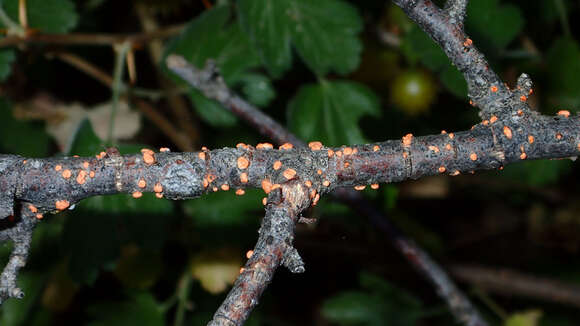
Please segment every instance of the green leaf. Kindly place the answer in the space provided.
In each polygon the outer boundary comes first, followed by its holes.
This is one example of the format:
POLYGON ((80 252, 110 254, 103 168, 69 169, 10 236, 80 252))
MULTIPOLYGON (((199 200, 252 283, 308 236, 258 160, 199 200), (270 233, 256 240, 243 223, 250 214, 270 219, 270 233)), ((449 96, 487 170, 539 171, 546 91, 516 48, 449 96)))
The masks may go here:
POLYGON ((170 200, 160 200, 155 198, 154 194, 150 193, 144 193, 142 198, 136 199, 127 194, 120 194, 101 196, 95 196, 80 202, 79 207, 87 211, 103 213, 124 215, 129 214, 167 214, 171 212, 173 207, 170 200))
POLYGON ((454 95, 460 98, 467 98, 468 87, 464 77, 455 66, 449 65, 439 75, 441 81, 446 88, 454 95))
POLYGON ((90 214, 89 212, 100 214, 114 214, 117 218, 117 229, 119 224, 124 226, 124 233, 119 236, 125 242, 132 242, 137 244, 146 249, 152 250, 159 249, 165 240, 167 228, 170 221, 168 215, 173 212, 173 202, 163 199, 157 199, 153 193, 144 193, 141 198, 135 199, 126 194, 120 194, 104 196, 95 196, 85 200, 79 204, 79 208, 86 212, 84 214, 90 214))
POLYGON ((279 77, 291 66, 292 57, 291 52, 291 45, 295 48, 299 55, 309 68, 319 75, 324 75, 331 71, 341 74, 346 74, 356 69, 359 63, 362 46, 357 34, 362 30, 362 21, 355 8, 343 0, 240 0, 238 4, 241 23, 260 53, 260 57, 272 76, 279 77))
POLYGON ((359 119, 366 115, 376 116, 380 115, 378 98, 371 90, 360 84, 348 81, 322 81, 318 84, 303 85, 289 104, 289 122, 291 130, 297 133, 299 137, 309 140, 319 140, 330 146, 336 146, 344 144, 361 144, 366 142, 358 123, 359 119))
POLYGON ((405 36, 401 47, 403 52, 408 60, 412 63, 419 61, 434 72, 439 74, 439 78, 443 85, 454 95, 465 99, 467 95, 467 84, 463 76, 454 65, 453 66, 441 48, 426 34, 417 26, 413 26, 405 36))
POLYGON ((158 304, 155 300, 152 295, 146 292, 139 292, 127 300, 120 302, 110 302, 95 304, 88 308, 88 313, 94 320, 86 325, 91 326, 131 326, 135 325, 144 326, 165 326, 163 313, 158 304))
POLYGON ((8 300, 2 305, 0 321, 0 324, 4 326, 19 326, 24 325, 27 320, 33 312, 32 310, 45 282, 45 276, 37 273, 24 272, 19 275, 18 280, 18 286, 22 289, 25 294, 24 298, 20 300, 8 300))
POLYGON ((413 63, 418 60, 422 62, 425 66, 434 71, 440 71, 450 64, 450 62, 443 50, 424 32, 417 26, 414 26, 404 37, 401 47, 403 52, 409 61, 413 63))
POLYGON ((242 91, 249 102, 261 107, 266 106, 275 98, 275 91, 272 86, 270 79, 263 75, 259 74, 246 74, 239 79, 243 82, 242 91))
POLYGON ((421 308, 421 302, 416 298, 407 292, 394 286, 390 283, 381 278, 376 275, 365 272, 361 272, 359 276, 359 282, 362 288, 364 288, 371 292, 378 294, 392 302, 393 305, 397 304, 402 307, 406 307, 410 310, 416 309, 419 312, 421 308))
MULTIPOLYGON (((69 0, 26 0, 27 10, 27 14, 28 24, 30 28, 37 29, 46 33, 67 33, 77 26, 78 18, 73 2, 69 0)), ((19 0, 3 0, 3 6, 8 15, 13 21, 18 22, 18 4, 19 0)))
POLYGON ((80 123, 78 128, 76 131, 72 145, 70 147, 69 155, 90 156, 94 155, 104 150, 104 144, 95 133, 89 120, 86 119, 80 123))
POLYGON ((521 312, 512 314, 505 321, 503 325, 506 326, 536 326, 540 325, 540 320, 543 314, 541 310, 529 310, 521 312))
POLYGON ((191 100, 196 110, 200 117, 213 126, 220 127, 230 127, 236 124, 237 120, 235 116, 229 111, 223 108, 218 102, 209 99, 205 97, 202 93, 195 89, 190 89, 189 94, 191 100))
POLYGON ((414 326, 419 318, 425 313, 420 301, 405 291, 397 288, 393 286, 379 277, 368 273, 362 272, 359 276, 359 281, 362 287, 366 288, 367 292, 357 291, 346 291, 324 301, 322 313, 325 318, 340 325, 362 325, 377 326, 382 325, 405 326, 414 326))
POLYGON ((499 0, 473 0, 469 2, 467 10, 466 27, 467 31, 472 37, 476 44, 482 43, 485 46, 490 46, 496 49, 503 49, 520 33, 524 25, 524 19, 522 14, 518 7, 510 4, 499 4, 499 0))
POLYGON ((572 166, 572 162, 569 160, 537 160, 533 161, 529 161, 521 162, 517 164, 513 164, 506 166, 502 173, 502 177, 510 178, 527 184, 531 186, 536 186, 538 187, 545 186, 556 183, 560 178, 571 170, 572 166))
MULTIPOLYGON (((205 12, 193 20, 182 33, 179 37, 174 40, 167 48, 166 54, 179 54, 196 67, 203 68, 209 58, 215 60, 220 72, 228 86, 233 88, 239 86, 243 89, 247 87, 253 87, 249 84, 255 83, 249 70, 256 68, 261 64, 256 52, 246 36, 241 30, 239 24, 231 21, 231 10, 229 6, 217 6, 205 12)), ((224 110, 218 102, 206 98, 197 90, 191 88, 189 95, 197 111, 204 120, 214 126, 230 126, 236 123, 236 118, 231 112, 224 110)), ((269 98, 262 103, 266 104, 272 99, 269 98)), ((179 79, 180 84, 184 82, 179 79)))
POLYGON ((47 156, 51 141, 49 135, 45 132, 43 124, 38 122, 33 122, 18 120, 13 117, 10 103, 5 98, 0 98, 0 121, 2 121, 2 126, 0 129, 0 152, 9 153, 32 157, 42 157, 47 156))
POLYGON ((99 269, 106 263, 109 263, 118 257, 120 249, 120 241, 118 233, 117 216, 106 214, 98 216, 87 214, 76 214, 67 219, 63 232, 63 246, 70 256, 69 265, 69 272, 72 279, 78 283, 93 284, 97 277, 99 269))
POLYGON ((375 296, 362 292, 353 291, 349 292, 343 292, 336 296, 326 300, 325 301, 322 308, 322 315, 331 322, 337 323, 340 325, 385 325, 383 315, 385 306, 382 301, 375 296))
POLYGON ((188 200, 185 204, 185 211, 195 222, 195 226, 203 228, 217 226, 223 226, 242 225, 256 221, 259 216, 263 215, 263 206, 261 201, 264 196, 262 190, 252 189, 247 189, 245 196, 238 196, 232 191, 211 193, 206 195, 201 199, 188 200))
POLYGON ((15 55, 13 50, 9 49, 4 49, 0 50, 0 81, 4 81, 9 75, 11 71, 11 65, 12 63, 15 59, 15 55))
POLYGON ((549 68, 548 75, 548 82, 551 98, 551 102, 556 106, 563 106, 560 108, 567 109, 580 105, 580 72, 580 47, 577 41, 565 38, 562 38, 555 41, 547 53, 546 58, 546 64, 549 68))

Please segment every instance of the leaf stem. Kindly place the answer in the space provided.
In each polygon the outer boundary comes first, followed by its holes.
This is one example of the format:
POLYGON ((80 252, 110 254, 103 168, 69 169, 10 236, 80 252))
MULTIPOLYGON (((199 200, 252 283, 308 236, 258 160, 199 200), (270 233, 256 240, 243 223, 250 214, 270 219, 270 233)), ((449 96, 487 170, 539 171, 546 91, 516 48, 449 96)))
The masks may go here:
POLYGON ((120 95, 124 87, 122 81, 124 71, 125 61, 126 56, 130 48, 131 44, 130 42, 124 42, 119 46, 115 46, 116 57, 113 77, 112 92, 112 97, 111 114, 109 123, 109 127, 107 139, 107 142, 110 146, 113 142, 113 134, 115 118, 119 103, 120 95))
POLYGON ((176 293, 177 301, 177 307, 173 326, 183 326, 184 317, 188 299, 191 287, 191 283, 192 278, 189 273, 190 269, 188 266, 184 271, 179 281, 178 286, 176 293))

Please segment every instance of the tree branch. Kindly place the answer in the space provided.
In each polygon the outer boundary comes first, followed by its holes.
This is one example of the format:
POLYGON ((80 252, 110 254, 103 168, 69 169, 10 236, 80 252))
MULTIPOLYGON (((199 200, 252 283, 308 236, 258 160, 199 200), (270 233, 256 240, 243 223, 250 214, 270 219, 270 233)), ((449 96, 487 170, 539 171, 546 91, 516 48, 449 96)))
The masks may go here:
POLYGON ((540 277, 532 276, 508 269, 500 268, 502 269, 479 266, 473 266, 455 265, 450 268, 452 274, 459 279, 497 294, 509 296, 521 296, 527 298, 532 298, 569 305, 575 307, 580 308, 580 286, 540 277))
POLYGON ((32 43, 40 43, 60 45, 80 45, 103 46, 109 46, 127 41, 133 44, 138 44, 147 42, 153 39, 164 39, 179 34, 183 29, 185 25, 177 25, 168 27, 155 31, 146 33, 124 34, 88 34, 80 33, 58 34, 31 33, 24 36, 8 36, 0 39, 0 48, 10 47, 21 44, 32 43))
POLYGON ((450 23, 453 24, 457 24, 463 26, 466 14, 467 4, 468 6, 468 0, 447 0, 444 9, 449 17, 451 18, 450 23))
MULTIPOLYGON (((429 0, 393 0, 393 2, 401 7, 407 15, 421 27, 444 51, 453 64, 462 72, 468 85, 469 93, 472 103, 482 109, 480 114, 483 119, 489 119, 495 116, 501 119, 506 119, 514 112, 518 110, 529 111, 526 102, 531 85, 528 78, 522 79, 522 84, 518 83, 518 91, 512 92, 490 67, 483 54, 474 46, 473 41, 465 34, 462 22, 449 16, 447 11, 439 8, 429 0)), ((453 0, 449 5, 449 12, 455 15, 459 12, 464 11, 467 1, 463 0, 453 0)))
POLYGON ((282 264, 295 274, 304 272, 304 264, 297 251, 292 245, 295 225, 301 212, 310 205, 309 188, 297 180, 293 180, 270 192, 266 206, 266 213, 259 232, 260 235, 256 244, 253 254, 240 272, 241 273, 228 295, 207 326, 235 326, 242 325, 258 302, 261 295, 272 279, 277 267, 282 264))
POLYGON ((21 268, 25 266, 29 252, 32 235, 33 230, 39 216, 27 207, 22 206, 17 209, 17 214, 11 218, 12 221, 8 220, 8 228, 2 228, 0 231, 0 242, 11 240, 14 246, 11 254, 0 276, 0 305, 6 300, 10 298, 18 298, 20 299, 24 297, 24 293, 16 284, 18 272, 21 268))
MULTIPOLYGON (((427 278, 435 287, 439 295, 446 301, 457 320, 467 325, 486 325, 486 323, 466 297, 453 283, 441 267, 440 267, 430 258, 428 254, 413 242, 406 238, 366 201, 362 200, 361 196, 345 190, 341 190, 335 193, 339 199, 348 203, 358 211, 369 217, 372 222, 387 234, 395 246, 412 265, 419 272, 427 278)), ((199 70, 187 63, 183 58, 176 56, 169 56, 167 62, 170 69, 193 86, 197 88, 208 97, 218 101, 225 107, 248 122, 257 129, 281 143, 287 141, 288 130, 275 122, 265 114, 231 92, 220 77, 214 64, 211 60, 204 69, 199 70)), ((438 172, 444 172, 448 169, 442 165, 437 168, 438 172)), ((458 175, 458 170, 448 171, 453 175, 458 175)), ((303 146, 303 142, 297 141, 294 145, 303 146)), ((431 146, 434 151, 440 151, 439 147, 431 146)), ((414 163, 410 162, 411 168, 414 163)), ((446 149, 450 148, 445 144, 446 149)))

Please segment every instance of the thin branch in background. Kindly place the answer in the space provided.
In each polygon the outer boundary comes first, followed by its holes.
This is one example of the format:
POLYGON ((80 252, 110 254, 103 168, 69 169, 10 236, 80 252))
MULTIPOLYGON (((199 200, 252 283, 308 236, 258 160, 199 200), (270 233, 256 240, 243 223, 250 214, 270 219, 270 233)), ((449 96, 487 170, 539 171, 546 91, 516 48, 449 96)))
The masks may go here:
POLYGON ((210 3, 209 0, 201 0, 206 9, 211 9, 212 7, 211 1, 210 3))
MULTIPOLYGON (((156 110, 152 105, 136 96, 130 96, 131 100, 142 113, 151 121, 182 151, 192 151, 193 147, 188 137, 175 128, 174 124, 156 110)), ((112 87, 113 82, 113 78, 105 72, 99 68, 80 57, 70 53, 62 52, 57 52, 49 54, 76 68, 100 82, 107 87, 112 87)))
POLYGON ((41 43, 55 45, 75 45, 98 46, 110 46, 125 42, 129 42, 135 45, 143 44, 155 39, 164 39, 180 34, 185 25, 179 25, 171 26, 148 33, 120 34, 94 34, 82 33, 54 34, 32 33, 26 36, 26 31, 19 25, 11 21, 7 15, 0 9, 0 19, 11 30, 22 30, 23 34, 11 35, 0 39, 0 48, 8 47, 30 43, 41 43))
POLYGON ((558 12, 561 25, 563 30, 566 37, 571 37, 571 32, 567 14, 565 4, 563 0, 554 0, 554 2, 558 12))
POLYGON ((580 286, 576 284, 567 283, 543 277, 533 276, 509 269, 480 266, 452 265, 449 270, 457 279, 496 294, 504 296, 517 296, 527 298, 531 298, 570 306, 580 308, 580 286))
POLYGON ((190 266, 187 266, 184 270, 179 280, 177 287, 176 295, 177 303, 177 307, 175 313, 174 326, 183 326, 185 317, 186 310, 192 285, 192 277, 190 273, 190 266))
MULTIPOLYGON (((358 193, 344 189, 339 189, 333 193, 338 199, 348 204, 360 214, 369 218, 371 222, 379 228, 382 232, 386 233, 393 244, 416 270, 434 285, 437 293, 443 298, 457 319, 467 325, 487 325, 483 319, 470 301, 453 282, 441 267, 423 250, 413 241, 407 238, 384 216, 358 193)), ((199 70, 187 63, 183 58, 175 56, 168 56, 167 61, 168 67, 191 85, 198 89, 208 97, 221 103, 223 107, 231 111, 265 135, 280 143, 290 142, 299 147, 307 146, 302 141, 264 113, 244 100, 231 93, 217 72, 215 65, 210 60, 204 70, 199 70)))
POLYGON ((18 9, 20 26, 21 26, 25 29, 29 28, 28 27, 27 10, 26 0, 19 0, 19 4, 18 9))
POLYGON ((114 125, 116 114, 118 108, 121 91, 123 75, 125 66, 126 57, 131 47, 131 43, 125 42, 114 47, 115 53, 115 63, 113 77, 113 84, 111 85, 112 93, 112 98, 111 113, 109 123, 108 135, 106 143, 110 145, 114 143, 113 135, 114 125))
MULTIPOLYGON (((165 71, 160 70, 160 64, 164 54, 164 43, 159 39, 155 39, 147 43, 147 47, 151 63, 155 68, 155 72, 160 86, 168 95, 166 99, 175 121, 188 136, 193 148, 198 148, 200 135, 198 123, 188 102, 184 99, 183 94, 172 92, 176 87, 175 83, 167 77, 165 71)), ((143 31, 147 33, 151 33, 160 29, 160 28, 155 16, 145 3, 135 3, 135 10, 141 24, 143 31)))

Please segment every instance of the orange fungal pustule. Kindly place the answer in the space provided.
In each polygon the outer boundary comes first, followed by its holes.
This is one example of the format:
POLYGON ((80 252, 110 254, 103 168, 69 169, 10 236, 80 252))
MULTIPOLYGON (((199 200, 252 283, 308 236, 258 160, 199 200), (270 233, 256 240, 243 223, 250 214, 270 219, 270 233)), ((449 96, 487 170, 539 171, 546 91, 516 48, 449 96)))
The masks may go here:
POLYGON ((503 128, 503 132, 507 139, 512 139, 513 135, 511 130, 508 126, 504 126, 503 128))
POLYGON ((57 210, 61 210, 61 211, 69 207, 70 205, 69 201, 65 200, 59 200, 55 202, 55 207, 57 210))
POLYGON ((256 149, 266 150, 270 150, 273 149, 273 145, 270 143, 260 143, 256 145, 256 149))
POLYGON ((403 148, 404 147, 410 147, 411 143, 412 143, 413 135, 410 133, 402 137, 403 148))
POLYGON ((566 118, 569 118, 570 114, 571 113, 567 110, 559 110, 557 113, 558 116, 562 116, 566 118))
POLYGON ((243 156, 239 156, 237 160, 237 167, 240 169, 244 169, 248 168, 248 167, 250 163, 248 159, 243 156))
POLYGON ((287 179, 289 180, 295 177, 297 173, 294 169, 288 168, 290 169, 286 169, 283 173, 283 176, 287 179))
POLYGON ((290 143, 285 143, 279 146, 280 151, 281 150, 289 150, 293 148, 293 145, 290 143))
POLYGON ((308 145, 311 150, 316 151, 321 150, 323 146, 321 142, 317 141, 312 141, 311 143, 310 141, 308 145))

